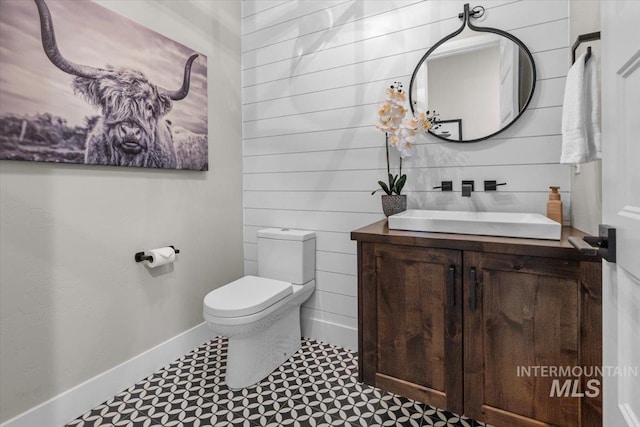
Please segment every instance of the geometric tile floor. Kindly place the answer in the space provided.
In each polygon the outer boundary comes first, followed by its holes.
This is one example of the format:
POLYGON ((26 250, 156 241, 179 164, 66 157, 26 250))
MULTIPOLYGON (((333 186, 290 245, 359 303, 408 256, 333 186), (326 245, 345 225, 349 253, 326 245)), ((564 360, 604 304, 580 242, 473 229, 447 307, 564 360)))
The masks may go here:
POLYGON ((68 424, 75 427, 102 426, 161 427, 182 426, 189 427, 212 426, 403 426, 477 427, 485 424, 445 411, 357 382, 357 354, 342 348, 303 338, 302 348, 264 380, 248 388, 236 391, 229 390, 224 383, 227 343, 226 338, 218 337, 206 343, 140 382, 132 386, 68 424))

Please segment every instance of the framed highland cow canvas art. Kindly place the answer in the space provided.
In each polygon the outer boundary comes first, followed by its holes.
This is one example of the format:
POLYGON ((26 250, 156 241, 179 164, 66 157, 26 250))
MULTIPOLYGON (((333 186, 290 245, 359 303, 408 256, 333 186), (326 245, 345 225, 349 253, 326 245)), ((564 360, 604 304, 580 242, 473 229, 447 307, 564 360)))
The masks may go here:
POLYGON ((207 60, 204 55, 87 0, 1 0, 0 8, 0 159, 156 168, 208 170, 208 127, 207 60))

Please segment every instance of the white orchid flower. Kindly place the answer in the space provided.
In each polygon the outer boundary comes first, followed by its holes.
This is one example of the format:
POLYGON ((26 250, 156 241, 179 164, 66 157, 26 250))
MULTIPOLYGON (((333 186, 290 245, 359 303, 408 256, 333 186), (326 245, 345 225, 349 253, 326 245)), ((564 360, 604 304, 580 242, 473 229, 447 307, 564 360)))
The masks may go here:
POLYGON ((434 126, 435 116, 436 118, 435 112, 430 118, 426 112, 420 112, 415 116, 417 130, 426 135, 430 129, 434 126))
POLYGON ((402 160, 414 156, 416 152, 414 145, 418 134, 423 132, 424 123, 429 121, 428 114, 406 117, 408 111, 406 107, 407 95, 403 90, 401 82, 395 82, 385 90, 385 98, 378 110, 378 119, 375 125, 380 130, 386 133, 386 149, 387 171, 389 178, 389 184, 379 181, 381 187, 371 193, 374 194, 378 191, 383 190, 389 195, 395 194, 400 195, 406 180, 406 175, 402 171, 402 160), (391 170, 389 146, 393 147, 399 152, 400 158, 398 174, 393 175, 391 170))
POLYGON ((411 147, 409 147, 400 152, 400 156, 404 159, 409 158, 415 155, 416 153, 415 149, 412 145, 411 147))
MULTIPOLYGON (((401 125, 407 110, 404 106, 397 103, 396 100, 397 96, 393 94, 392 99, 388 99, 379 106, 378 113, 378 120, 376 123, 376 127, 380 130, 387 133, 395 133, 401 125)), ((395 93, 396 91, 390 88, 387 92, 391 91, 395 93)))
POLYGON ((398 134, 397 139, 397 143, 393 146, 400 152, 401 158, 406 158, 410 157, 416 153, 414 148, 416 134, 412 129, 402 128, 398 134))

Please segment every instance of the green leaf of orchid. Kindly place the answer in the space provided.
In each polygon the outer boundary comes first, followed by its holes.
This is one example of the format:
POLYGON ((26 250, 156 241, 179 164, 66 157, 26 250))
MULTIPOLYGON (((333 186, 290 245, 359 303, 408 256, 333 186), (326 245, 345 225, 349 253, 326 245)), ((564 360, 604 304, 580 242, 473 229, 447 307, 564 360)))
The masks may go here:
POLYGON ((398 180, 398 181, 396 184, 396 192, 399 196, 406 182, 407 177, 406 176, 404 173, 398 180))
POLYGON ((391 193, 392 195, 395 190, 397 183, 398 175, 396 175, 392 177, 390 173, 389 177, 390 179, 390 186, 389 188, 391 193))
POLYGON ((381 187, 383 191, 385 191, 386 194, 391 195, 392 193, 387 185, 387 184, 382 181, 378 181, 378 183, 381 187))

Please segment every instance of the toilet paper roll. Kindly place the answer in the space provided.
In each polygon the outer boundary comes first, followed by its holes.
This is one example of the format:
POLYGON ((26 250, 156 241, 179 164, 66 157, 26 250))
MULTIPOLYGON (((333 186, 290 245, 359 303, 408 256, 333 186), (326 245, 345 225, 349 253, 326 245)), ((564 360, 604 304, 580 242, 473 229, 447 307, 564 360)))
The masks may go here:
POLYGON ((146 251, 146 255, 149 255, 153 257, 153 261, 148 261, 147 265, 151 268, 154 268, 174 262, 175 258, 175 250, 171 247, 163 247, 146 251))

